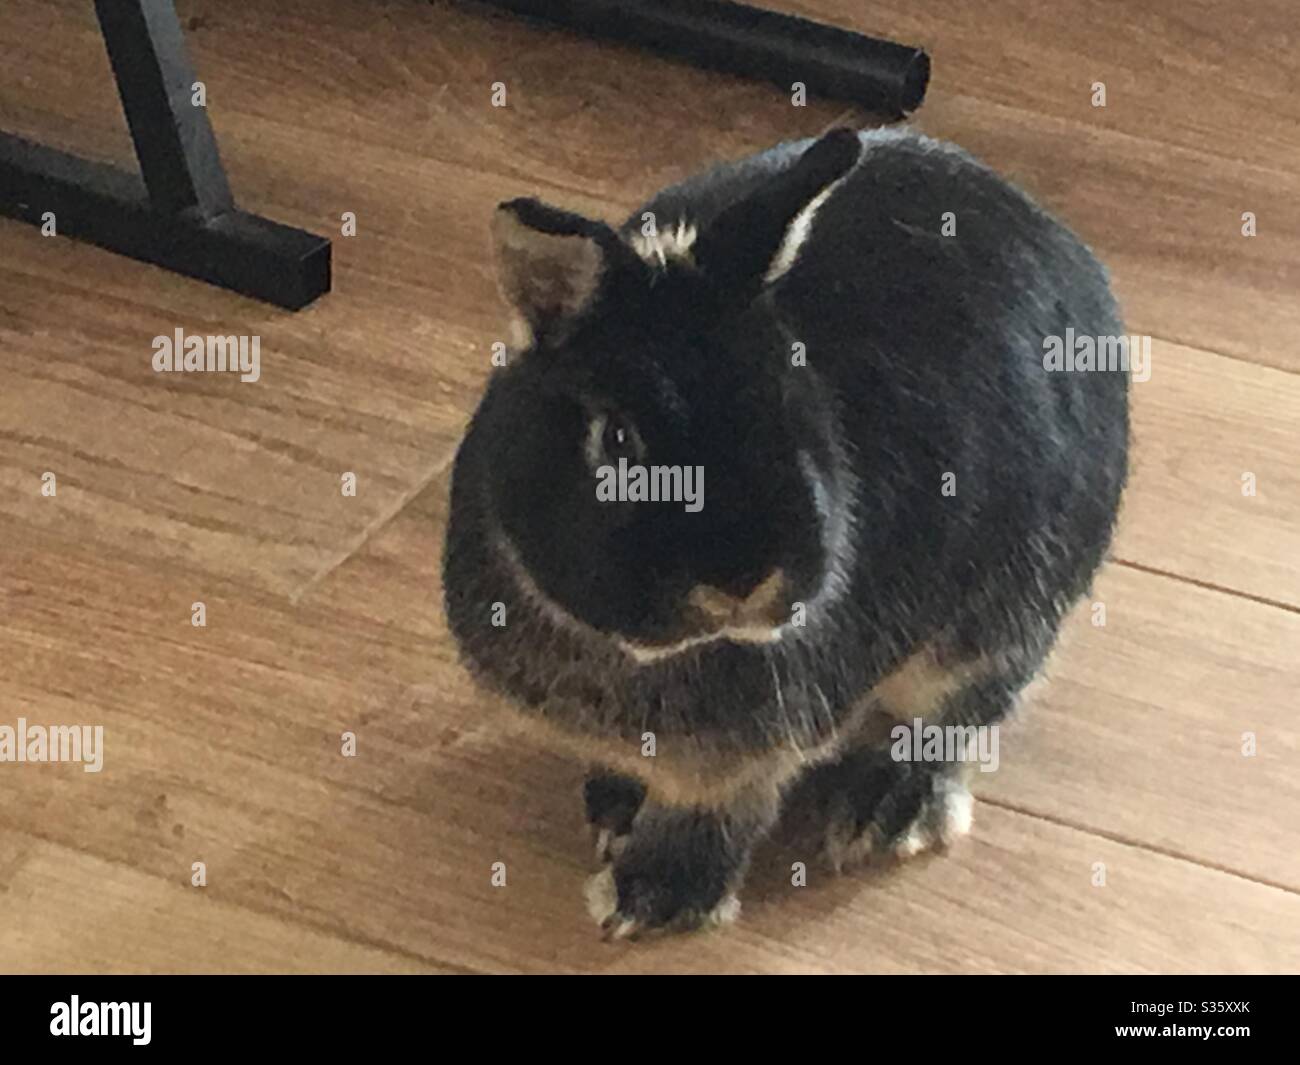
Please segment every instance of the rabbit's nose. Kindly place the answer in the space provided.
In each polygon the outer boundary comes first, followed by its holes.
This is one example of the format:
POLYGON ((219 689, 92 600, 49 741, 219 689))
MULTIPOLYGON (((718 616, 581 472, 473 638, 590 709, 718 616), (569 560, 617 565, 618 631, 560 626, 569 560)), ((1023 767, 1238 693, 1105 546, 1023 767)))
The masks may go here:
POLYGON ((711 625, 718 627, 770 627, 781 624, 789 619, 788 584, 784 571, 778 568, 773 570, 742 594, 735 594, 707 584, 696 585, 691 591, 688 600, 689 604, 704 615, 711 625))

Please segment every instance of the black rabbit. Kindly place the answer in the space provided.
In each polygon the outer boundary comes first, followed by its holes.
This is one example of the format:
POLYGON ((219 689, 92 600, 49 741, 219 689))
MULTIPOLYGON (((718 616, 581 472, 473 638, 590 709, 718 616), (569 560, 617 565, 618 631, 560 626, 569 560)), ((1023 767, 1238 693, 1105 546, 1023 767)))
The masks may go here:
POLYGON ((788 788, 811 771, 826 813, 825 847, 832 864, 914 852, 968 830, 971 805, 962 762, 900 760, 890 738, 899 722, 988 727, 1004 717, 1051 650, 1063 613, 1085 592, 1108 547, 1127 470, 1128 376, 1124 369, 1060 371, 1045 355, 1056 337, 1120 337, 1122 328, 1104 269, 1065 227, 964 151, 907 130, 837 131, 724 165, 660 193, 619 229, 526 199, 502 204, 493 222, 503 288, 525 327, 507 367, 494 375, 456 457, 444 567, 446 614, 470 669, 514 706, 531 733, 591 762, 586 801, 606 865, 587 887, 592 914, 613 934, 692 927, 730 917, 751 850, 775 822, 788 788), (701 506, 681 497, 696 472, 701 506), (629 487, 638 468, 660 492, 629 487))

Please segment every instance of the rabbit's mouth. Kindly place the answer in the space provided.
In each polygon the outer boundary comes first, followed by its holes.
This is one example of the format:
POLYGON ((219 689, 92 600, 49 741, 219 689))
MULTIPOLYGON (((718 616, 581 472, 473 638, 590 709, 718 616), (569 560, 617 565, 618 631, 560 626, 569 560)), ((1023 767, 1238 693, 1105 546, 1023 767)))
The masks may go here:
POLYGON ((790 621, 789 582, 782 569, 775 569, 741 596, 708 584, 696 584, 689 593, 682 632, 674 639, 659 644, 618 638, 618 642, 623 651, 639 662, 651 662, 678 654, 694 646, 724 639, 744 643, 770 643, 780 640, 782 627, 790 621))

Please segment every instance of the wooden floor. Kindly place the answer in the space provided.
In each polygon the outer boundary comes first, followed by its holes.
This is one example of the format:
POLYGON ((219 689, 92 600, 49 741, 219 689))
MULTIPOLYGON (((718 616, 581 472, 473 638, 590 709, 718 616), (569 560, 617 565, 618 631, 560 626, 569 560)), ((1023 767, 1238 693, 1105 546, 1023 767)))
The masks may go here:
MULTIPOLYGON (((930 48, 936 76, 916 125, 962 144, 1023 184, 1076 228, 1111 266, 1132 332, 1153 336, 1154 374, 1134 389, 1135 469, 1114 557, 1095 587, 1107 624, 1080 605, 1043 689, 1002 741, 1000 771, 981 778, 974 834, 949 854, 882 876, 830 877, 796 838, 760 851, 740 925, 719 934, 630 945, 601 943, 580 902, 590 857, 577 798, 582 769, 514 740, 458 668, 440 611, 439 560, 448 466, 504 328, 485 237, 494 204, 525 193, 615 219, 655 189, 708 163, 867 116, 825 101, 794 109, 788 93, 501 19, 469 6, 401 0, 180 1, 232 184, 246 208, 335 237, 335 292, 296 316, 13 223, 0 222, 0 723, 103 724, 103 772, 66 765, 0 764, 0 969, 11 971, 791 972, 1300 970, 1300 22, 1292 0, 1226 6, 1206 0, 803 1, 771 4, 930 48), (151 339, 175 331, 262 336, 262 380, 153 373, 151 339), (810 861, 808 886, 790 886, 793 860, 810 861), (356 237, 338 236, 342 212, 356 212, 356 237), (506 83, 508 107, 489 106, 494 81, 506 83), (340 756, 342 732, 357 734, 357 757, 340 756), (356 498, 340 494, 343 473, 357 473, 356 498), (506 863, 506 887, 490 884, 492 863, 506 863), (206 887, 191 886, 193 862, 206 863, 206 887), (1242 212, 1254 212, 1258 236, 1242 236, 1242 212), (1106 83, 1106 107, 1092 107, 1093 82, 1106 83)), ((0 127, 123 164, 132 154, 88 1, 6 0, 0 11, 0 127)))

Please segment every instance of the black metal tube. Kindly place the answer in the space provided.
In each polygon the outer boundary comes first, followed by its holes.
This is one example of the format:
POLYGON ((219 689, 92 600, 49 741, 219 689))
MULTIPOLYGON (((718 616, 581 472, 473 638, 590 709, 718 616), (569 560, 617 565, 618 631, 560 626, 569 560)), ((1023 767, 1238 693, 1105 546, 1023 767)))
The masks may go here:
POLYGON ((850 101, 893 118, 917 108, 924 97, 930 74, 930 57, 919 48, 881 40, 828 25, 727 0, 479 0, 487 4, 590 35, 641 46, 701 66, 789 86, 802 81, 809 93, 850 101))

